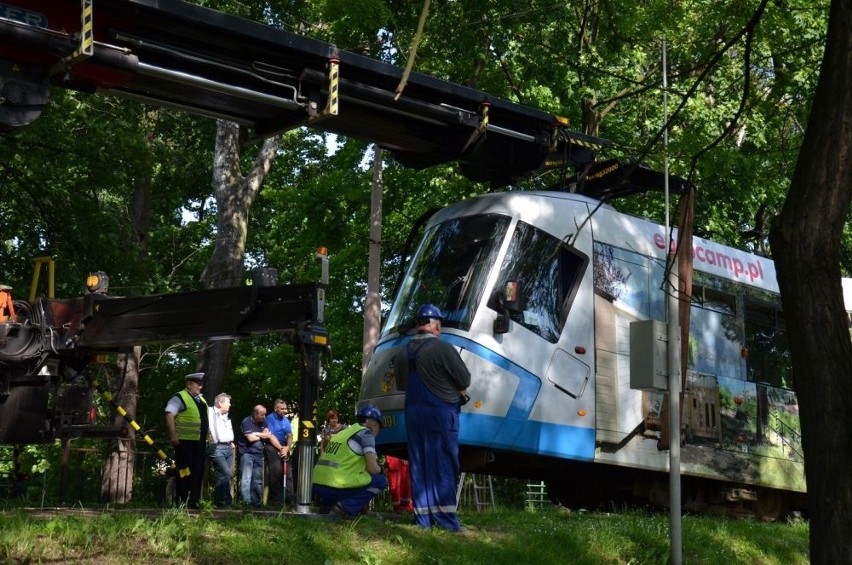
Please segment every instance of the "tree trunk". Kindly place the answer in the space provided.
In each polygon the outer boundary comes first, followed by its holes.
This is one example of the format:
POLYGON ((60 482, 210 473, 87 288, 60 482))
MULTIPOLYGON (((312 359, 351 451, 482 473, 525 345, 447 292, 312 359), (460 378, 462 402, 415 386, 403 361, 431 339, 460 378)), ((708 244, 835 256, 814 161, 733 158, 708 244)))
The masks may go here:
POLYGON ((833 0, 831 4, 827 43, 812 111, 790 190, 781 213, 774 221, 770 237, 785 314, 792 359, 794 381, 799 400, 810 518, 810 560, 816 564, 852 563, 852 541, 848 535, 852 528, 852 455, 852 393, 848 380, 852 372, 852 352, 842 294, 840 264, 841 234, 848 217, 852 195, 852 4, 847 0, 833 0))
MULTIPOLYGON (((110 442, 104 464, 101 489, 101 499, 106 502, 121 504, 130 502, 132 497, 132 488, 135 475, 136 445, 135 433, 127 427, 128 435, 110 442)), ((131 233, 131 245, 135 246, 139 256, 144 257, 148 255, 148 235, 150 230, 151 210, 151 203, 153 191, 153 167, 150 150, 140 156, 143 164, 141 173, 130 198, 129 208, 131 233)), ((116 401, 133 417, 137 412, 139 366, 141 358, 141 347, 134 347, 131 353, 119 356, 117 371, 120 379, 116 401)), ((153 142, 160 113, 158 109, 146 111, 143 118, 147 131, 145 138, 146 146, 150 146, 153 142)), ((125 425, 124 418, 117 414, 114 418, 116 425, 125 425)), ((144 279, 147 273, 142 272, 140 277, 144 279)))
POLYGON ((374 152, 373 175, 371 197, 370 238, 367 289, 364 311, 364 325, 362 355, 362 376, 366 372, 373 350, 378 340, 381 321, 380 276, 381 246, 383 177, 382 173, 383 159, 383 149, 376 144, 374 152))
MULTIPOLYGON (((140 155, 143 165, 130 202, 131 243, 136 246, 140 255, 148 256, 148 237, 150 229, 151 211, 151 205, 153 190, 153 175, 154 167, 151 156, 152 152, 148 151, 140 155)), ((143 121, 147 129, 145 143, 148 148, 153 144, 160 115, 160 109, 153 109, 145 112, 143 121)), ((142 273, 143 277, 148 273, 142 273)))
MULTIPOLYGON (((127 426, 123 417, 116 414, 114 424, 123 427, 122 437, 110 441, 103 471, 101 489, 101 501, 116 504, 126 504, 132 500, 136 457, 136 434, 127 426)), ((120 355, 117 365, 118 380, 115 401, 131 415, 136 413, 137 406, 139 375, 139 364, 141 356, 141 347, 135 346, 131 353, 120 355)))
MULTIPOLYGON (((248 175, 242 176, 240 164, 240 130, 239 125, 219 120, 217 124, 217 132, 214 159, 213 188, 218 210, 216 239, 213 252, 202 274, 204 287, 210 289, 231 287, 244 284, 244 274, 243 263, 248 231, 248 220, 251 207, 262 186, 263 181, 270 168, 279 146, 279 140, 276 136, 265 140, 248 175)), ((201 369, 205 372, 205 396, 210 403, 222 389, 226 379, 230 359, 231 343, 227 341, 208 342, 202 353, 201 369)))
MULTIPOLYGON (((576 39, 576 56, 579 58, 596 48, 598 38, 601 6, 595 2, 583 4, 582 15, 576 39)), ((601 116, 597 107, 598 101, 594 94, 589 94, 581 100, 582 109, 581 122, 581 129, 583 133, 595 136, 599 135, 601 116)), ((587 79, 581 79, 584 83, 587 79)))

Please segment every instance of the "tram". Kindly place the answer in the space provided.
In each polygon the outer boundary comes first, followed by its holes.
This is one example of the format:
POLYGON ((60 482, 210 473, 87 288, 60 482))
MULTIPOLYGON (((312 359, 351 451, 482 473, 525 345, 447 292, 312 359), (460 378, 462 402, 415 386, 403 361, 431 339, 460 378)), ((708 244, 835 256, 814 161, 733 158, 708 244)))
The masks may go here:
MULTIPOLYGON (((359 406, 372 402, 382 410, 386 426, 378 440, 384 452, 405 456, 404 392, 397 389, 394 367, 396 353, 412 336, 416 309, 423 303, 435 303, 445 313, 441 338, 455 345, 472 373, 471 401, 461 408, 460 460, 465 471, 545 480, 552 500, 567 505, 588 505, 612 500, 666 505, 669 455, 664 442, 667 424, 665 391, 631 388, 631 371, 637 372, 636 356, 646 359, 655 345, 640 336, 640 329, 666 320, 666 247, 671 239, 664 226, 625 214, 586 196, 562 192, 505 192, 479 196, 445 208, 431 218, 390 311, 361 386, 359 406)), ((685 509, 739 508, 769 519, 805 505, 805 484, 800 427, 784 319, 772 260, 696 237, 693 241, 693 278, 687 368, 683 394, 681 466, 685 509)))

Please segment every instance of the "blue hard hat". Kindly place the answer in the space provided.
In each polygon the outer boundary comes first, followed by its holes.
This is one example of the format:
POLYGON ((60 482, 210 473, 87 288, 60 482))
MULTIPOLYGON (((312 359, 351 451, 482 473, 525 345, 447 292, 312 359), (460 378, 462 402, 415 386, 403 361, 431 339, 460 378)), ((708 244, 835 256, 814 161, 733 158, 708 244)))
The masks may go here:
POLYGON ((382 420, 382 415, 380 411, 376 406, 370 404, 363 407, 358 411, 357 415, 357 419, 361 424, 368 418, 372 419, 378 422, 380 428, 383 427, 382 420))
POLYGON ((433 304, 429 303, 430 304, 425 304, 420 307, 417 314, 417 320, 432 318, 436 319, 443 320, 443 316, 439 308, 433 304))

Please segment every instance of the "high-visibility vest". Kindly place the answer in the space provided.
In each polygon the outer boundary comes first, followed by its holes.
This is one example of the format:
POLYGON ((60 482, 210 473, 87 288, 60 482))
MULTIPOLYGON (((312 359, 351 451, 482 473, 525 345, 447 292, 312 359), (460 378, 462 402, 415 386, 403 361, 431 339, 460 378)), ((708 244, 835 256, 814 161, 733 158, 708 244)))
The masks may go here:
POLYGON ((356 488, 368 485, 372 482, 372 477, 366 470, 364 455, 355 453, 349 445, 348 440, 356 434, 366 428, 358 423, 353 425, 331 436, 325 451, 321 455, 314 469, 313 478, 314 484, 322 485, 336 488, 356 488))
MULTIPOLYGON (((202 419, 199 409, 199 405, 186 390, 182 390, 176 394, 182 399, 186 409, 177 413, 175 417, 175 428, 179 440, 191 440, 198 441, 202 439, 202 433, 207 431, 201 429, 202 419)), ((207 405, 203 396, 199 396, 199 401, 206 411, 207 405)))

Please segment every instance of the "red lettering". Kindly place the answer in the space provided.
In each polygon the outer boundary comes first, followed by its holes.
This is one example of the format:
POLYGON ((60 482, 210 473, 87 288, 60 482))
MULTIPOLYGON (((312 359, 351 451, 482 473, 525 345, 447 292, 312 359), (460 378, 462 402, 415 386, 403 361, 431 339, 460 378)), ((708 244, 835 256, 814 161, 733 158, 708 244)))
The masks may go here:
POLYGON ((735 259, 733 262, 733 270, 736 277, 740 277, 738 276, 743 273, 745 270, 742 263, 739 259, 735 259))
POLYGON ((752 283, 755 279, 759 278, 759 263, 757 264, 753 263, 749 263, 749 276, 752 283))
MULTIPOLYGON (((734 278, 746 277, 752 282, 763 279, 764 277, 761 261, 744 263, 741 259, 719 252, 712 251, 700 245, 696 245, 693 250, 693 257, 697 262, 720 267, 725 269, 731 272, 734 278)), ((653 235, 653 242, 656 247, 661 250, 665 249, 666 238, 661 234, 658 233, 653 235)), ((676 242, 672 241, 670 247, 674 254, 676 250, 676 242)))
MULTIPOLYGON (((654 239, 654 243, 658 249, 665 250, 665 239, 663 235, 659 234, 655 234, 653 238, 654 239)), ((670 254, 676 254, 677 250, 677 244, 673 239, 670 244, 670 254)))

